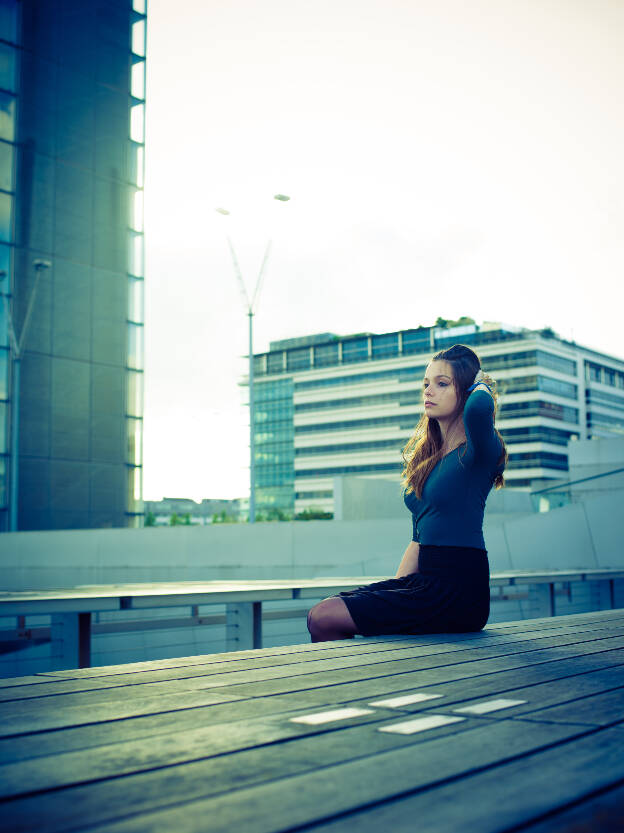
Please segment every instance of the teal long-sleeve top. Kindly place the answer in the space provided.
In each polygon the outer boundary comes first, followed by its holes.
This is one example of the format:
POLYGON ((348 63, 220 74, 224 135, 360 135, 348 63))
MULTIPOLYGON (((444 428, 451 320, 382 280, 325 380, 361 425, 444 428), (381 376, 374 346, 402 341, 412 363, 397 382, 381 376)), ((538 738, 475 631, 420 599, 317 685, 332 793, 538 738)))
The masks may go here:
POLYGON ((413 525, 413 540, 425 545, 465 546, 485 549, 482 527, 486 500, 497 474, 502 472, 505 466, 497 464, 502 452, 502 446, 494 428, 494 401, 486 390, 474 390, 467 399, 463 414, 466 442, 446 454, 436 465, 427 478, 420 500, 413 492, 403 494, 405 503, 412 513, 413 525))

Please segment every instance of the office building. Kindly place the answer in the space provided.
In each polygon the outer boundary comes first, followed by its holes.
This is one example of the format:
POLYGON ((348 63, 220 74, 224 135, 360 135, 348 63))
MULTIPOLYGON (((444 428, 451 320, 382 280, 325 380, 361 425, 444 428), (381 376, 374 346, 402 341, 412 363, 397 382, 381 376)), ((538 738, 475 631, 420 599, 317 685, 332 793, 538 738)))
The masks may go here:
POLYGON ((254 355, 255 390, 256 498, 259 513, 298 514, 311 507, 333 512, 333 478, 339 475, 390 478, 398 483, 402 466, 401 451, 423 413, 422 379, 431 354, 460 342, 470 346, 480 355, 483 369, 496 379, 500 391, 496 424, 505 440, 510 459, 504 476, 509 487, 535 489, 566 477, 569 441, 624 435, 624 361, 560 338, 549 328, 537 331, 490 322, 451 327, 427 327, 390 333, 341 336, 325 334, 271 343, 269 352, 254 355))
POLYGON ((8 292, 18 338, 30 303, 33 309, 22 352, 19 426, 11 424, 15 410, 5 306, 0 313, 0 525, 7 529, 10 432, 19 427, 19 530, 135 526, 142 520, 143 260, 143 201, 146 14, 146 0, 21 0, 0 0, 0 267, 9 278, 2 283, 8 292), (33 293, 36 258, 49 262, 33 293))

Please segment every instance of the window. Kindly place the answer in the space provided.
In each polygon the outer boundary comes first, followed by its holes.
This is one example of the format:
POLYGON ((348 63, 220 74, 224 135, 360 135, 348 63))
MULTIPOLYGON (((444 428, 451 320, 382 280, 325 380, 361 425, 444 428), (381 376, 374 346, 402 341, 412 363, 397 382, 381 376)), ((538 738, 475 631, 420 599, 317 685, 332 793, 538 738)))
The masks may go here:
POLYGON ((343 363, 356 362, 363 361, 368 359, 368 338, 358 338, 342 342, 342 359, 343 363))
POLYGON ((138 277, 143 277, 144 272, 143 255, 143 235, 131 231, 129 234, 129 253, 128 272, 138 277))
POLYGON ((4 92, 0 92, 0 138, 4 139, 8 141, 13 141, 15 137, 15 119, 16 101, 15 97, 4 92))
POLYGON ((143 99, 145 98, 145 61, 140 61, 133 64, 131 70, 131 83, 130 90, 131 94, 134 98, 143 99))
POLYGON ((127 415, 139 417, 143 416, 143 373, 130 370, 127 374, 127 394, 126 411, 127 415))
POLYGON ((141 103, 130 108, 130 137, 132 141, 139 143, 144 143, 144 119, 145 105, 141 103))
POLYGON ((428 328, 421 330, 411 330, 402 333, 403 353, 408 354, 419 353, 428 351, 430 347, 430 332, 428 328))
POLYGON ((128 323, 128 358, 127 363, 129 368, 138 369, 142 369, 143 365, 143 326, 138 324, 128 323))
POLYGON ((144 280, 131 277, 128 280, 128 317, 130 321, 137 323, 143 323, 144 297, 144 280))
POLYGON ((145 19, 135 22, 132 26, 132 52, 137 55, 145 57, 146 26, 145 19))
POLYGON ((372 357, 374 358, 393 357, 398 355, 398 333, 394 333, 392 334, 388 334, 373 336, 372 339, 372 357))
POLYGON ((144 214, 144 194, 143 190, 135 189, 131 189, 130 210, 130 215, 129 222, 130 228, 137 232, 143 232, 144 214))
POLYGON ((0 141, 0 190, 13 191, 13 166, 14 146, 4 141, 0 141))
POLYGON ((142 439, 143 423, 142 419, 127 418, 127 439, 128 443, 127 454, 127 462, 135 466, 140 466, 142 462, 142 439))
POLYGON ((0 44, 0 87, 5 90, 12 91, 16 91, 16 50, 11 46, 0 44))
POLYGON ((128 173, 129 181, 141 189, 144 184, 144 146, 130 141, 129 152, 129 171, 128 173))
POLYGON ((0 38, 8 41, 17 42, 17 4, 16 0, 3 0, 0 4, 0 38))
POLYGON ((269 353, 267 357, 268 365, 268 373, 275 373, 282 372, 284 368, 283 363, 283 352, 276 353, 269 353))
POLYGON ((330 344, 324 345, 314 347, 314 363, 315 367, 331 366, 338 364, 339 358, 339 349, 338 342, 330 344))
POLYGON ((12 235, 12 199, 11 195, 4 193, 0 193, 0 240, 10 242, 12 235))
POLYGON ((291 371, 310 368, 310 348, 303 348, 301 349, 291 350, 287 352, 287 370, 291 371))

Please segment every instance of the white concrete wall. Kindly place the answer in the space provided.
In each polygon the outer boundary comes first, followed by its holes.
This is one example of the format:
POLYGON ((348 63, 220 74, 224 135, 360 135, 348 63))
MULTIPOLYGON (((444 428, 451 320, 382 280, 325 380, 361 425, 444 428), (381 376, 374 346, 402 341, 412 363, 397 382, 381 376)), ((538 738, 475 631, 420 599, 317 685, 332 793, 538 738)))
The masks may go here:
MULTIPOLYGON (((291 522, 135 529, 111 529, 6 533, 0 536, 0 588, 7 590, 44 589, 91 584, 241 578, 298 578, 328 576, 393 574, 412 533, 408 512, 402 519, 291 522)), ((546 513, 529 514, 497 522, 495 515, 487 516, 484 531, 492 569, 562 568, 624 565, 624 515, 620 493, 599 495, 546 513)))

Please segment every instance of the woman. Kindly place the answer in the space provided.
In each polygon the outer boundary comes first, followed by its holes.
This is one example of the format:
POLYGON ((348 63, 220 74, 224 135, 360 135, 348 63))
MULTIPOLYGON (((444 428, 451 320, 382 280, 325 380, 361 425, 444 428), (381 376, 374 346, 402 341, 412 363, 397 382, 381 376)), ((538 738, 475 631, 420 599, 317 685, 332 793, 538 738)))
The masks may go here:
POLYGON ((311 609, 307 618, 312 642, 382 634, 479 631, 484 627, 489 615, 489 567, 482 529, 485 502, 493 485, 500 489, 504 484, 503 473, 507 460, 506 444, 494 426, 497 399, 495 382, 482 372, 477 355, 468 347, 460 344, 436 353, 427 367, 424 379, 424 413, 404 451, 404 499, 413 516, 413 537, 405 551, 394 579, 373 583, 324 600, 311 609))

